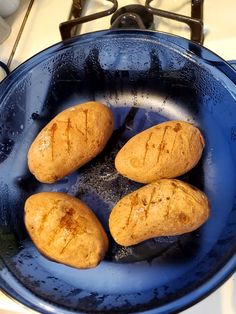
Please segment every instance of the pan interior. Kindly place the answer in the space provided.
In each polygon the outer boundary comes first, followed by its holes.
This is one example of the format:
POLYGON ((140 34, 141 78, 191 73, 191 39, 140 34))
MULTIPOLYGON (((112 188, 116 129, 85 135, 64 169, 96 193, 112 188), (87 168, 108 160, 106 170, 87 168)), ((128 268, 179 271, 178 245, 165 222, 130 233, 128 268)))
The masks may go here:
POLYGON ((234 198, 235 194, 235 132, 236 127, 233 117, 236 113, 235 99, 219 78, 214 76, 207 66, 199 65, 194 59, 179 51, 167 46, 165 41, 131 36, 124 37, 101 38, 95 41, 86 41, 64 47, 21 75, 1 102, 0 113, 1 120, 0 139, 0 186, 1 190, 0 211, 0 233, 3 240, 0 245, 0 256, 3 262, 0 272, 7 290, 11 287, 16 295, 20 294, 24 303, 35 304, 41 309, 50 301, 60 314, 60 307, 70 311, 89 311, 94 312, 115 311, 123 313, 146 309, 166 304, 192 291, 214 274, 223 262, 222 256, 226 257, 232 253, 236 237, 235 230, 229 220, 235 224, 234 198), (205 225, 194 232, 176 237, 161 237, 146 241, 138 245, 126 248, 118 245, 110 238, 110 247, 105 259, 97 268, 85 271, 75 269, 49 261, 40 255, 29 239, 23 223, 23 209, 25 200, 29 195, 42 191, 62 191, 78 197, 86 202, 94 210, 109 235, 108 224, 109 213, 118 200, 130 192, 142 186, 119 175, 114 168, 114 159, 118 151, 132 136, 145 129, 161 122, 174 119, 187 121, 194 124, 201 129, 206 141, 206 146, 203 157, 196 167, 180 179, 190 183, 203 190, 208 195, 211 206, 211 217, 205 225), (89 163, 74 173, 54 184, 48 185, 39 183, 29 172, 27 166, 27 150, 41 128, 59 112, 73 105, 92 100, 99 101, 106 104, 112 109, 115 119, 115 131, 103 152, 89 163))

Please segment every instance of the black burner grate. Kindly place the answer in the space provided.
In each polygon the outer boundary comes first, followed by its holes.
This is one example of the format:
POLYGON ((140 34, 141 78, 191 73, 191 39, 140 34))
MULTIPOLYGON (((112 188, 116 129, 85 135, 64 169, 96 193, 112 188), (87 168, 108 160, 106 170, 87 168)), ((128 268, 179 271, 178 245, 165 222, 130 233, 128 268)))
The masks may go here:
POLYGON ((158 16, 187 24, 190 28, 191 36, 191 40, 202 44, 204 39, 203 32, 203 0, 191 0, 191 16, 187 16, 155 8, 151 4, 152 0, 146 0, 145 5, 128 5, 119 9, 117 0, 108 0, 113 5, 107 10, 99 12, 86 16, 82 16, 82 12, 85 4, 85 0, 73 0, 73 4, 71 12, 71 19, 60 24, 60 28, 61 36, 63 40, 73 37, 77 31, 77 27, 83 23, 91 21, 113 14, 111 21, 111 28, 149 28, 153 23, 153 16, 158 16))
POLYGON ((190 28, 191 32, 191 40, 202 44, 204 39, 203 32, 203 0, 192 0, 191 9, 191 17, 190 17, 183 15, 178 14, 171 12, 158 9, 155 8, 150 5, 153 0, 146 0, 146 2, 145 6, 147 7, 148 11, 154 15, 174 20, 183 23, 187 24, 190 28))

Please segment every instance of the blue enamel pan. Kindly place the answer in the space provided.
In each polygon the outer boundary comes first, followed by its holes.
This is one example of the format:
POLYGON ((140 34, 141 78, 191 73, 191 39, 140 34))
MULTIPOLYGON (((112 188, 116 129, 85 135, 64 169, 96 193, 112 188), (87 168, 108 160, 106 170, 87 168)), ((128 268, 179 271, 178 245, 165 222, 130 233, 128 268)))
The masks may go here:
POLYGON ((49 314, 96 313, 134 313, 157 314, 176 313, 198 302, 220 286, 235 271, 236 260, 236 73, 232 66, 204 47, 182 38, 154 32, 138 30, 110 30, 83 35, 55 45, 38 54, 17 68, 0 85, 0 287, 5 293, 21 303, 41 313, 49 314), (208 195, 211 206, 211 218, 198 230, 181 236, 156 238, 128 248, 118 246, 111 238, 108 254, 98 267, 88 270, 79 270, 48 260, 40 254, 30 240, 23 223, 24 201, 32 194, 42 191, 62 191, 84 200, 96 213, 108 233, 108 216, 115 203, 123 196, 142 186, 117 174, 114 167, 114 157, 127 140, 137 133, 155 124, 173 119, 188 121, 200 128, 207 142, 202 159, 195 168, 180 178, 201 189, 208 195), (53 185, 41 184, 30 173, 27 166, 27 150, 38 132, 59 112, 70 106, 91 100, 101 101, 111 107, 115 118, 115 130, 105 150, 93 160, 74 173, 53 185))

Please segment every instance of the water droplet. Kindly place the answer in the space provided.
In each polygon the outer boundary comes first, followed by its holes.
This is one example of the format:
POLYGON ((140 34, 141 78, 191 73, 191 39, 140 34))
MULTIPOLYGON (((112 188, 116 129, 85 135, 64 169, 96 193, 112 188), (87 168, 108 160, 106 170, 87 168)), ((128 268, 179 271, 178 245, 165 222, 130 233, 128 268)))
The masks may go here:
POLYGON ((0 142, 0 163, 6 159, 10 153, 13 147, 14 143, 11 139, 7 139, 7 140, 2 142, 1 144, 0 142))
POLYGON ((39 119, 40 115, 37 113, 32 113, 31 117, 34 121, 35 120, 39 119))

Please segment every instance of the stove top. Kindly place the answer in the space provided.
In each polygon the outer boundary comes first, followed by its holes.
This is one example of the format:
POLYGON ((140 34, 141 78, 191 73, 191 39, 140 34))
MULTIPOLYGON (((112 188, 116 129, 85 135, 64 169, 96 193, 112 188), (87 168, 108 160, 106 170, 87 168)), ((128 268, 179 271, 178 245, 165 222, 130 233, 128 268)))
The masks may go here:
MULTIPOLYGON (((7 23, 13 28, 10 37, 0 46, 0 60, 8 64, 11 70, 38 52, 61 40, 59 28, 59 24, 75 19, 79 17, 86 20, 88 15, 98 14, 98 12, 109 11, 102 18, 81 24, 73 29, 73 35, 76 35, 110 28, 112 15, 108 15, 116 0, 76 0, 72 1, 60 0, 21 0, 21 7, 15 14, 6 19, 7 23)), ((216 53, 226 60, 235 59, 236 43, 236 23, 235 14, 236 4, 235 0, 225 0, 223 4, 221 1, 209 0, 205 1, 193 0, 196 9, 193 15, 194 19, 201 21, 198 23, 203 24, 203 36, 199 33, 197 41, 203 41, 203 45, 216 53), (203 3, 203 14, 201 11, 201 7, 198 3, 203 3)), ((191 0, 174 0, 170 1, 160 0, 146 0, 146 4, 157 10, 169 11, 172 13, 188 17, 193 13, 191 0)), ((156 29, 160 31, 175 34, 189 39, 191 33, 188 24, 170 19, 160 16, 154 15, 151 29, 156 29)), ((117 9, 119 9, 130 4, 134 5, 145 6, 145 0, 117 0, 117 9)))
POLYGON ((90 30, 85 28, 90 22, 97 26, 97 22, 102 22, 103 28, 105 24, 107 28, 136 28, 156 30, 160 30, 164 27, 164 31, 177 34, 186 37, 186 33, 190 33, 191 40, 202 44, 204 39, 203 28, 203 0, 178 1, 178 4, 174 2, 163 8, 162 7, 162 1, 149 0, 143 1, 132 1, 132 5, 127 1, 107 0, 104 4, 104 1, 89 1, 85 2, 81 0, 74 0, 72 8, 70 20, 60 24, 60 28, 62 39, 67 39, 77 34, 90 32, 90 30), (186 9, 190 11, 185 14, 186 9))
MULTIPOLYGON (((221 1, 209 0, 202 1, 194 0, 174 0, 170 1, 160 0, 146 0, 146 4, 157 10, 162 10, 187 17, 191 16, 202 23, 204 27, 197 32, 198 34, 195 41, 202 42, 204 46, 210 49, 223 58, 227 60, 235 59, 236 43, 236 23, 235 14, 236 4, 235 0, 226 0, 222 3, 221 1), (203 29, 203 34, 200 33, 203 29), (201 5, 203 5, 203 11, 201 6, 201 5)), ((85 16, 91 15, 102 11, 111 9, 115 1, 103 0, 89 0, 85 1, 81 0, 74 0, 75 5, 69 18, 73 20, 73 19, 79 16, 85 19, 85 16)), ((162 16, 155 15, 152 29, 177 35, 187 38, 190 38, 191 33, 188 24, 177 21, 172 19, 168 19, 162 16)), ((111 28, 111 15, 107 15, 102 18, 81 24, 74 30, 74 34, 80 34, 111 28)), ((145 0, 118 0, 118 9, 119 9, 130 4, 137 5, 145 5, 145 0)))

